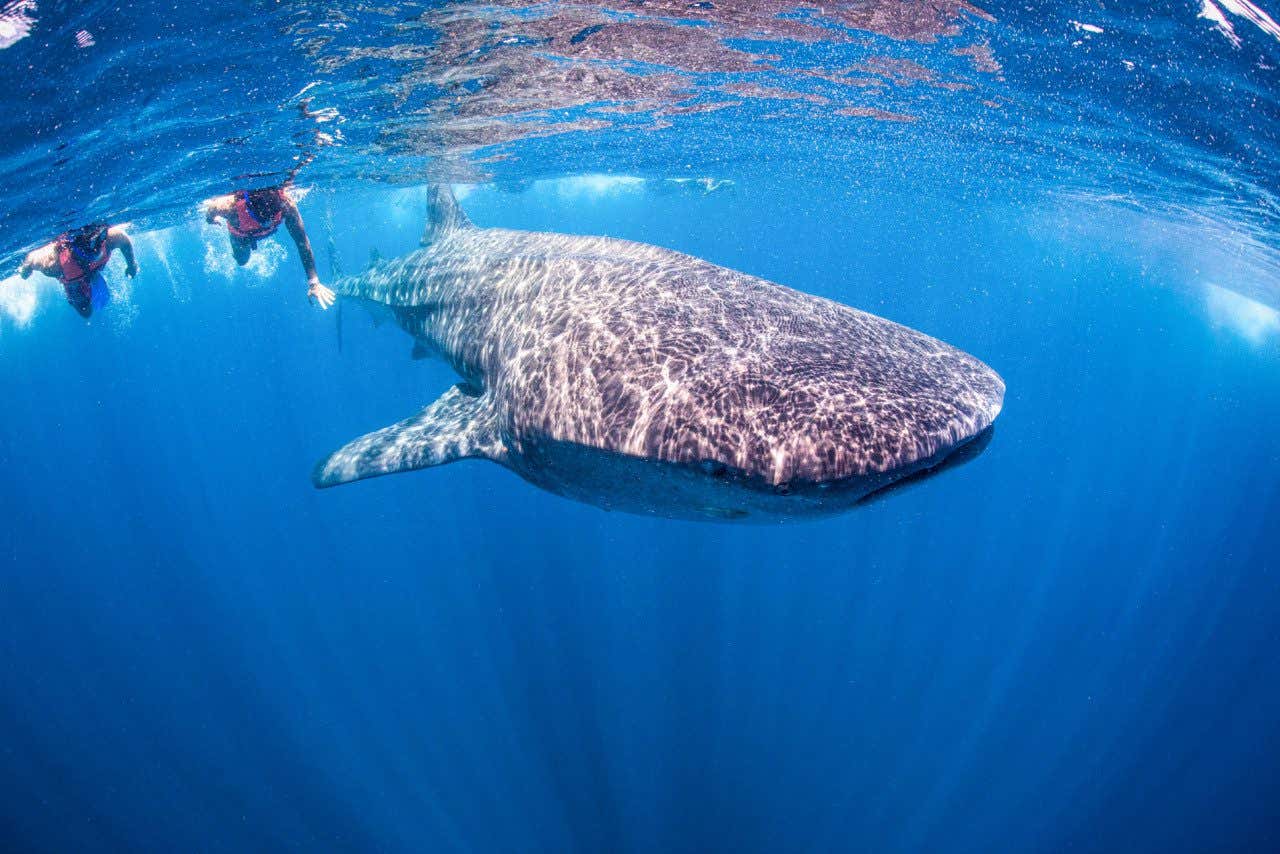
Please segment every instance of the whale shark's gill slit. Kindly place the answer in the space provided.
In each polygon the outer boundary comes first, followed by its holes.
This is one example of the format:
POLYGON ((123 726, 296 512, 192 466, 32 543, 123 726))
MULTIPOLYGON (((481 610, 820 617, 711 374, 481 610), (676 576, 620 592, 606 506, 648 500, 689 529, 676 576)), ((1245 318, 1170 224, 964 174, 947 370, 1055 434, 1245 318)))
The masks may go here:
POLYGON ((722 507, 708 506, 701 508, 700 512, 709 517, 722 520, 739 520, 745 518, 750 515, 748 511, 740 508, 728 508, 722 507))

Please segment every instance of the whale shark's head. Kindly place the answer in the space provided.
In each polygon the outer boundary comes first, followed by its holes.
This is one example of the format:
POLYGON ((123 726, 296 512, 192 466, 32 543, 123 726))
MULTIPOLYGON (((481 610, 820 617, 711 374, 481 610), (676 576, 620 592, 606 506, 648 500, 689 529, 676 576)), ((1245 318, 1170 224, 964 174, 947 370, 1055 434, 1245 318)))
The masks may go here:
MULTIPOLYGON (((775 384, 790 391, 769 395, 770 419, 764 430, 758 421, 738 431, 738 442, 745 433, 767 437, 746 460, 748 465, 720 477, 737 477, 752 492, 776 499, 758 503, 782 516, 823 514, 872 503, 976 459, 989 446, 1006 388, 998 374, 976 358, 913 331, 900 328, 905 341, 927 341, 932 349, 925 358, 895 356, 875 364, 865 360, 853 365, 824 364, 824 359, 785 359, 775 384)), ((742 419, 750 408, 735 408, 729 422, 742 419)))
POLYGON ((758 523, 827 515, 875 502, 976 459, 989 445, 1003 401, 1004 383, 994 371, 966 354, 948 348, 913 371, 909 363, 895 363, 892 380, 884 377, 878 396, 867 386, 846 382, 835 369, 814 374, 822 380, 805 386, 794 377, 777 379, 773 385, 756 375, 749 385, 723 379, 715 399, 702 402, 700 418, 679 418, 636 410, 631 417, 641 423, 666 423, 664 438, 653 443, 651 454, 634 455, 547 437, 525 437, 518 455, 503 461, 526 479, 553 492, 608 509, 695 520, 758 523))

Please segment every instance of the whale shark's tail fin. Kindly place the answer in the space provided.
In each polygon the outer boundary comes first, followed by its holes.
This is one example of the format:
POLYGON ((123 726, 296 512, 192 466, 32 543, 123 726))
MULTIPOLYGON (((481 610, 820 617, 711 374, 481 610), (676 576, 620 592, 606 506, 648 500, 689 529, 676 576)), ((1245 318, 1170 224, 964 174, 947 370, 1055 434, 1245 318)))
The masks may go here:
POLYGON ((428 212, 429 220, 424 230, 420 243, 424 248, 452 231, 475 228, 459 205, 449 184, 436 184, 429 187, 428 212))

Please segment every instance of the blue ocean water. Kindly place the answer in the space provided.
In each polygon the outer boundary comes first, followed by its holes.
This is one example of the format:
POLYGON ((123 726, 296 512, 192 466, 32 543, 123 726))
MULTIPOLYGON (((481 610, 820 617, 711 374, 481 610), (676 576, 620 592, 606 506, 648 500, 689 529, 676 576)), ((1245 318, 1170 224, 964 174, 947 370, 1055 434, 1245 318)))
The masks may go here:
MULTIPOLYGON (((675 95, 653 82, 565 103, 561 55, 550 78, 529 57, 582 44, 641 9, 606 9, 601 31, 581 7, 509 4, 519 26, 570 10, 570 39, 528 36, 529 55, 450 54, 441 47, 471 31, 507 33, 475 4, 144 4, 8 3, 30 32, 0 51, 4 250, 7 261, 87 219, 132 220, 141 274, 129 281, 112 261, 113 304, 86 324, 40 276, 0 282, 0 846, 7 850, 764 851, 1274 851, 1280 798, 1280 532, 1280 280, 1276 213, 1277 41, 1243 2, 1144 7, 865 4, 881 15, 849 41, 731 36, 732 45, 776 57, 773 70, 861 65, 857 107, 916 117, 834 116, 836 94, 789 85, 824 102, 772 95, 710 112, 664 113, 675 95), (281 233, 239 271, 220 232, 195 213, 200 198, 276 180, 309 155, 300 205, 326 280, 417 247, 429 180, 450 180, 477 225, 623 237, 671 248, 870 311, 953 343, 1000 371, 1009 389, 990 447, 974 462, 853 512, 816 521, 752 526, 684 522, 606 512, 537 490, 498 466, 473 461, 317 492, 308 479, 315 460, 356 436, 416 412, 456 380, 444 363, 410 359, 411 339, 349 305, 323 313, 309 304, 293 247, 281 233), (587 121, 566 132, 507 133, 506 124, 587 121), (542 103, 515 103, 508 80, 527 81, 542 103), (591 112, 626 95, 645 102, 628 113, 591 112), (985 43, 995 70, 952 51, 985 43)), ((712 88, 740 73, 720 54, 677 49, 725 21, 673 24, 662 54, 712 88)), ((767 2, 732 10, 785 22, 767 2)))

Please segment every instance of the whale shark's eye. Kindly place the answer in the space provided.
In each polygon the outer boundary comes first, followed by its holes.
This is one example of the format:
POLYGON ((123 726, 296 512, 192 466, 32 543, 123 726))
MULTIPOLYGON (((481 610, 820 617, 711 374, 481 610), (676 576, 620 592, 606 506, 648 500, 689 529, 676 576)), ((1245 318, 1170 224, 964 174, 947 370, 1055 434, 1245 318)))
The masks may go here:
POLYGON ((792 490, 790 484, 785 482, 774 485, 774 490, 775 494, 783 496, 790 495, 792 490))

